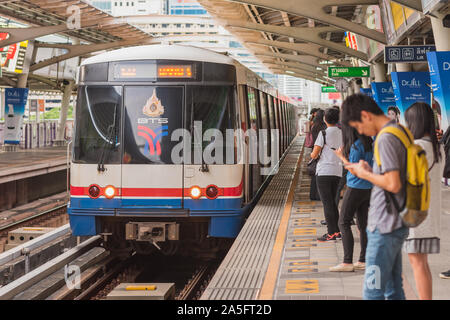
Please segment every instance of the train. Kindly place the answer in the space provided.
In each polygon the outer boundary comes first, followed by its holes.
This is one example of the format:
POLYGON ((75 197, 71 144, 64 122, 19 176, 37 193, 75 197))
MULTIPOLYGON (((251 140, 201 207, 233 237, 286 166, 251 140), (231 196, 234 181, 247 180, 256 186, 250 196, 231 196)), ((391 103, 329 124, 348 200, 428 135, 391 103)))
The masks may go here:
POLYGON ((255 73, 227 55, 196 47, 177 45, 149 45, 123 48, 93 56, 83 61, 77 73, 77 99, 70 171, 70 199, 68 205, 68 213, 73 236, 102 235, 111 248, 133 248, 141 253, 159 249, 166 254, 177 252, 181 248, 210 248, 218 245, 219 240, 234 239, 238 234, 246 218, 269 182, 274 172, 284 158, 297 133, 296 122, 296 105, 255 73), (268 154, 272 162, 258 160, 261 154, 268 154))

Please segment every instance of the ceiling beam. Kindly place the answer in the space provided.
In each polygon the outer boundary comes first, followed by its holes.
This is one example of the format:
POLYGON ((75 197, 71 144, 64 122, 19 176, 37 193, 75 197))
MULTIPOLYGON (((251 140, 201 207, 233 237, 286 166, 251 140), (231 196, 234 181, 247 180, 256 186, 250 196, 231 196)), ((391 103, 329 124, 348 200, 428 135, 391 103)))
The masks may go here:
POLYGON ((370 29, 365 26, 355 23, 339 17, 327 14, 324 10, 325 7, 332 6, 361 5, 379 5, 379 0, 313 0, 285 0, 281 1, 265 0, 224 0, 226 1, 252 5, 253 5, 279 11, 283 11, 288 13, 307 18, 313 19, 319 22, 334 26, 345 31, 349 31, 379 42, 383 44, 387 44, 386 37, 382 32, 370 29))

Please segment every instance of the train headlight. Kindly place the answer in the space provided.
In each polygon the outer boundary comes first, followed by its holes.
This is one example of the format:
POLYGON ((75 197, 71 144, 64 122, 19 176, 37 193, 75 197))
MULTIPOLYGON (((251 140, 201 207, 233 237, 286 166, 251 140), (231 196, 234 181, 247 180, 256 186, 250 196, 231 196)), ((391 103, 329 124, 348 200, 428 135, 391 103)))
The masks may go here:
POLYGON ((191 198, 194 199, 199 199, 201 196, 201 190, 198 186, 194 186, 190 188, 190 192, 189 193, 191 198))
POLYGON ((213 185, 209 185, 206 189, 206 196, 207 198, 213 200, 211 199, 216 199, 218 195, 219 191, 217 187, 218 186, 213 185))
POLYGON ((91 185, 88 190, 88 193, 91 198, 96 199, 100 196, 100 190, 99 186, 95 185, 91 185))
POLYGON ((116 189, 112 186, 107 186, 104 191, 105 196, 106 198, 111 199, 116 195, 116 189))

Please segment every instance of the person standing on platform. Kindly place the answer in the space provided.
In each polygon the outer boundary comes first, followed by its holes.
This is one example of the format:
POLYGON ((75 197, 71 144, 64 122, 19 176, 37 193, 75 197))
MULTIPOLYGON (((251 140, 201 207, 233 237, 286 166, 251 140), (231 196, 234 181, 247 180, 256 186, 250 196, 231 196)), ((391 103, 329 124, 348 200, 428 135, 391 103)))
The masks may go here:
MULTIPOLYGON (((348 171, 347 176, 347 189, 344 196, 339 218, 339 226, 342 237, 344 252, 344 256, 343 263, 333 267, 330 267, 330 271, 339 272, 352 272, 355 270, 365 270, 365 258, 367 242, 367 236, 366 231, 372 184, 365 180, 358 178, 348 171), (351 227, 356 212, 357 218, 357 225, 360 235, 361 249, 359 259, 357 263, 353 264, 353 256, 354 240, 351 227)), ((361 160, 366 161, 371 167, 373 163, 373 142, 372 138, 358 134, 355 129, 349 126, 343 125, 342 130, 343 142, 344 148, 336 150, 336 155, 343 161, 344 165, 351 163, 357 163, 361 160)))
MULTIPOLYGON (((392 193, 398 203, 404 205, 406 198, 406 170, 407 150, 401 141, 392 134, 386 133, 376 137, 375 143, 378 145, 381 162, 380 168, 374 160, 373 169, 366 161, 362 160, 357 163, 345 166, 353 175, 370 182, 374 185, 371 193, 367 232, 368 242, 366 250, 366 264, 363 295, 363 299, 370 300, 405 300, 402 279, 402 247, 410 229, 404 226, 401 218, 392 201, 387 198, 387 192, 392 193)), ((355 94, 346 98, 341 109, 341 119, 343 124, 351 126, 357 130, 359 134, 369 136, 376 136, 384 127, 391 126, 401 127, 395 121, 387 117, 372 98, 362 94, 355 94)))
POLYGON ((323 206, 328 232, 317 240, 322 242, 333 241, 341 237, 338 225, 339 212, 335 202, 335 198, 339 182, 342 175, 342 162, 336 155, 333 150, 339 149, 342 145, 342 135, 341 130, 336 125, 339 120, 339 111, 334 108, 328 108, 325 113, 325 122, 327 126, 326 130, 319 134, 315 143, 311 158, 315 159, 321 156, 317 163, 316 172, 317 187, 323 206))
POLYGON ((416 102, 405 111, 405 118, 407 125, 414 137, 415 143, 422 147, 426 154, 427 161, 429 166, 429 172, 431 192, 430 205, 426 219, 418 226, 410 229, 409 235, 404 244, 404 250, 408 254, 409 260, 413 270, 418 293, 421 300, 432 300, 432 276, 428 262, 428 254, 440 253, 440 216, 442 211, 441 202, 441 181, 443 169, 442 153, 437 139, 433 109, 427 104, 422 102, 416 102))
MULTIPOLYGON (((324 121, 324 110, 319 109, 315 112, 315 116, 313 120, 313 124, 311 128, 312 139, 315 143, 320 132, 327 129, 327 126, 324 121)), ((320 197, 317 188, 316 180, 316 176, 312 176, 311 178, 310 193, 310 200, 315 201, 320 201, 320 197)))

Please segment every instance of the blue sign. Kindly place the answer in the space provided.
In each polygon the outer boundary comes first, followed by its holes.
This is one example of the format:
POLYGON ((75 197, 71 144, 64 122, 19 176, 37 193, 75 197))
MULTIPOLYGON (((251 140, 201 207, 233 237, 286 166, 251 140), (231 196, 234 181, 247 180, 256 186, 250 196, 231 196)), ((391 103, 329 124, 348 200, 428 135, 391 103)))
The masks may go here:
POLYGON ((443 51, 441 52, 431 52, 427 54, 433 93, 434 97, 433 106, 432 106, 438 115, 439 124, 441 129, 445 131, 450 124, 450 51, 443 51))
POLYGON ((388 109, 390 106, 394 106, 396 105, 395 101, 395 97, 393 89, 392 84, 391 82, 371 82, 371 83, 373 98, 377 103, 380 108, 382 109, 385 114, 387 114, 388 109))
POLYGON ((432 51, 436 51, 436 47, 433 45, 418 45, 416 46, 385 46, 385 63, 410 63, 427 62, 427 53, 432 51))
POLYGON ((413 103, 421 101, 430 104, 431 95, 430 84, 430 74, 427 72, 392 72, 391 75, 395 98, 395 102, 401 113, 401 119, 404 120, 404 113, 413 103))
POLYGON ((371 88, 360 88, 360 91, 361 93, 370 97, 373 97, 372 90, 371 88))
POLYGON ((5 88, 5 124, 6 128, 4 142, 6 144, 19 144, 21 139, 23 118, 28 96, 28 88, 5 88))

